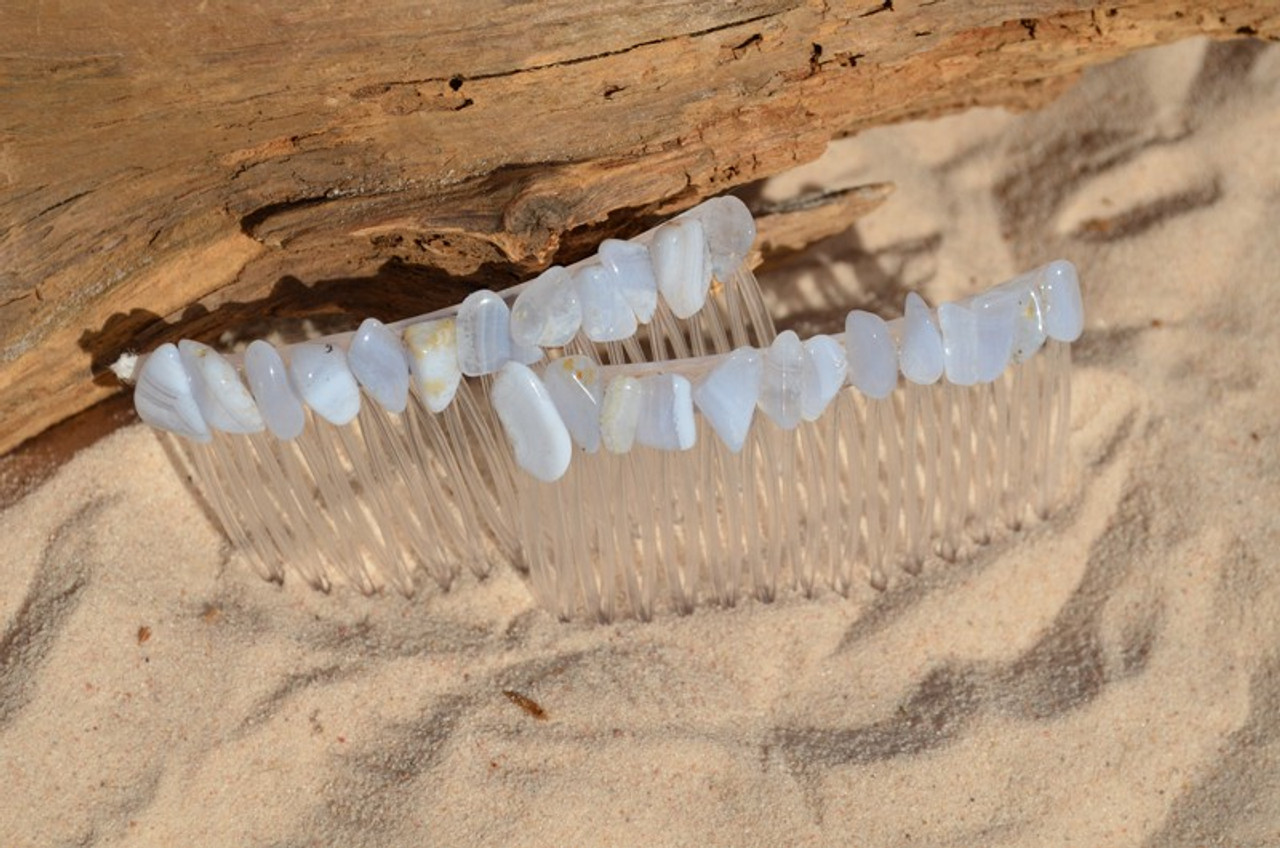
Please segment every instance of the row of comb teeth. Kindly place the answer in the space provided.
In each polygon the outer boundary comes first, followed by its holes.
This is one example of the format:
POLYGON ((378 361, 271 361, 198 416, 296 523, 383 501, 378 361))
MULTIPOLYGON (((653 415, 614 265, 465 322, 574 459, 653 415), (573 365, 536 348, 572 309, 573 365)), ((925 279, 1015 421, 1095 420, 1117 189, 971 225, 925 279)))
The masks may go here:
POLYGON ((587 356, 570 356, 549 363, 541 374, 515 360, 503 365, 492 384, 491 401, 520 467, 541 481, 554 482, 567 472, 575 445, 591 454, 601 448, 623 454, 635 444, 674 452, 692 448, 696 438, 695 409, 732 453, 741 451, 757 409, 783 430, 794 430, 801 421, 816 421, 846 383, 873 400, 887 397, 898 384, 899 373, 910 383, 929 386, 943 378, 958 387, 994 383, 1011 364, 1026 361, 1049 340, 1074 342, 1083 328, 1082 302, 1076 272, 1070 262, 1058 260, 976 296, 931 310, 917 293, 908 294, 904 317, 890 322, 860 309, 848 313, 843 336, 817 335, 802 342, 792 330, 779 334, 768 348, 741 347, 729 353, 694 360, 600 367, 587 356))
MULTIPOLYGON (((567 268, 554 266, 530 282, 499 294, 488 290, 474 292, 456 307, 389 325, 368 318, 355 332, 288 346, 286 359, 272 344, 259 340, 248 345, 242 363, 247 389, 234 360, 192 339, 162 346, 142 360, 122 358, 116 373, 136 378, 135 405, 141 418, 152 426, 205 443, 214 431, 245 435, 266 429, 279 439, 296 439, 306 423, 305 407, 337 427, 350 423, 359 414, 362 389, 388 412, 403 413, 411 387, 430 411, 440 413, 452 402, 463 377, 484 377, 513 362, 529 365, 544 359, 544 348, 584 350, 618 361, 643 361, 662 356, 667 341, 678 356, 688 325, 705 307, 713 282, 729 283, 741 269, 755 238, 755 225, 747 208, 734 197, 709 200, 631 241, 605 240, 596 255, 567 268), (635 338, 642 324, 651 350, 642 351, 635 338)), ((761 312, 758 302, 735 303, 736 309, 761 312)), ((686 335, 701 339, 696 327, 686 335)))

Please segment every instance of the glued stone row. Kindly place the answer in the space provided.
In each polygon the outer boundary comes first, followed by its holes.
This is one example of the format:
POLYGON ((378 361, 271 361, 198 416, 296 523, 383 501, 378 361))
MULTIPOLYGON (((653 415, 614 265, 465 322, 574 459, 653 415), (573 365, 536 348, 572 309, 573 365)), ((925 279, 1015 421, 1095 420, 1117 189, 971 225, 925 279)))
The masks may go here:
POLYGON ((605 240, 595 256, 567 268, 553 267, 530 282, 502 294, 478 290, 454 308, 389 325, 369 318, 352 334, 278 348, 262 340, 250 343, 239 364, 195 340, 163 345, 136 364, 135 407, 150 425, 205 443, 215 430, 237 435, 266 430, 283 441, 300 436, 306 425, 306 408, 333 425, 345 426, 359 414, 363 395, 395 415, 405 412, 412 391, 431 413, 441 413, 451 404, 462 378, 493 375, 490 398, 519 465, 539 480, 552 481, 565 474, 575 449, 626 453, 636 444, 664 450, 687 450, 695 444, 695 409, 731 451, 742 449, 757 409, 784 430, 818 418, 843 386, 850 385, 873 400, 888 396, 900 379, 925 386, 943 379, 961 387, 995 381, 1010 364, 1033 356, 1048 339, 1073 342, 1083 328, 1083 309, 1076 271, 1068 261, 1051 263, 976 296, 931 309, 917 293, 907 294, 903 317, 889 322, 862 310, 848 313, 844 335, 801 338, 785 331, 766 349, 745 348, 694 360, 602 367, 586 356, 565 356, 540 365, 547 349, 561 348, 580 336, 597 343, 625 340, 654 318, 660 299, 677 319, 688 319, 704 307, 712 279, 725 280, 743 264, 756 235, 748 210, 735 198, 716 198, 631 241, 605 240))
POLYGON ((848 313, 843 336, 818 335, 803 341, 792 330, 781 333, 767 349, 746 347, 696 361, 601 367, 586 356, 570 356, 551 362, 539 373, 515 360, 503 366, 493 383, 491 399, 519 465, 538 480, 555 481, 567 471, 576 445, 582 451, 625 453, 637 444, 662 450, 689 450, 696 442, 695 409, 731 452, 743 449, 757 409, 781 429, 792 430, 802 421, 816 421, 846 384, 875 400, 886 398, 897 386, 900 375, 909 382, 927 386, 943 379, 960 387, 993 382, 1011 365, 1032 357, 1049 339, 1071 343, 1083 332, 1083 309, 1076 271, 1069 261, 1056 261, 971 298, 930 309, 917 293, 908 294, 903 317, 889 322, 865 310, 848 313))
POLYGON ((486 290, 474 292, 456 307, 389 325, 368 318, 353 334, 292 345, 281 350, 261 339, 248 345, 241 363, 244 381, 234 361, 191 339, 164 345, 142 359, 125 357, 115 368, 126 380, 136 377, 135 406, 141 418, 153 426, 201 442, 210 440, 213 429, 237 435, 268 430, 279 439, 295 439, 305 427, 305 407, 337 427, 350 423, 360 411, 361 391, 392 413, 404 412, 411 389, 431 412, 439 413, 450 405, 462 378, 495 374, 509 362, 532 364, 543 360, 545 348, 560 348, 579 336, 594 344, 625 340, 654 318, 660 299, 677 319, 688 319, 704 307, 712 279, 726 280, 743 264, 755 238, 755 224, 745 206, 734 197, 713 198, 631 241, 605 240, 596 255, 567 268, 554 266, 532 281, 500 294, 486 290))

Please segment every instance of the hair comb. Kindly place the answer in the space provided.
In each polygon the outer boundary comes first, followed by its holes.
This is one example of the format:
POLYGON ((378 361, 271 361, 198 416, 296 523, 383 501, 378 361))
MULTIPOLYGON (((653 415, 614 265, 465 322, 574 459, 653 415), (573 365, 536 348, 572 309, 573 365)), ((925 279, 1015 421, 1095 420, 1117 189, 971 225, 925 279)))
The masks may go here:
POLYGON ((730 605, 747 596, 769 601, 782 589, 849 591, 858 579, 882 587, 895 566, 915 572, 932 552, 953 559, 966 536, 982 542, 998 522, 1017 529, 1030 512, 1047 515, 1062 484, 1070 399, 1070 345, 1083 330, 1082 300, 1074 266, 1056 261, 971 297, 931 309, 917 293, 907 294, 903 317, 889 321, 859 309, 848 314, 843 334, 800 339, 793 331, 777 333, 747 259, 756 235, 750 212, 736 197, 708 201, 629 241, 605 240, 595 255, 502 292, 475 291, 456 307, 390 324, 366 319, 356 331, 278 347, 261 340, 227 356, 186 339, 116 363, 117 374, 136 383, 134 404, 142 420, 174 436, 174 460, 184 463, 232 542, 272 581, 293 570, 320 590, 342 582, 369 594, 389 585, 412 594, 424 574, 447 588, 465 567, 482 576, 501 561, 525 571, 536 601, 562 619, 649 618, 663 608, 686 613, 701 603, 730 605))

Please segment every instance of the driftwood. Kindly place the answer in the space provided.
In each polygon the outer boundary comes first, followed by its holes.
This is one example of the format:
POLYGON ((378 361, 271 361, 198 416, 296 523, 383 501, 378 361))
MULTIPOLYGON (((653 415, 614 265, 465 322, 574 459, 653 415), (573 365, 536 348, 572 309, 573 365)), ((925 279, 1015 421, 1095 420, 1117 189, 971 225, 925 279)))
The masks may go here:
MULTIPOLYGON (((678 207, 817 157, 829 140, 874 125, 980 104, 1032 108, 1061 90, 1083 67, 1137 48, 1192 35, 1278 37, 1280 6, 1272 0, 1228 0, 1205 12, 1168 0, 1097 5, 1069 0, 1035 2, 767 0, 696 4, 681 0, 551 0, 538 4, 474 0, 356 0, 340 4, 264 2, 226 7, 139 0, 115 6, 74 0, 59 4, 9 3, 0 17, 0 452, 119 389, 104 369, 121 351, 180 336, 210 338, 231 327, 348 313, 399 317, 457 299, 474 286, 503 287, 552 262, 573 259, 604 235, 638 231, 678 207)), ((795 218, 779 225, 781 241, 800 239, 795 218)))

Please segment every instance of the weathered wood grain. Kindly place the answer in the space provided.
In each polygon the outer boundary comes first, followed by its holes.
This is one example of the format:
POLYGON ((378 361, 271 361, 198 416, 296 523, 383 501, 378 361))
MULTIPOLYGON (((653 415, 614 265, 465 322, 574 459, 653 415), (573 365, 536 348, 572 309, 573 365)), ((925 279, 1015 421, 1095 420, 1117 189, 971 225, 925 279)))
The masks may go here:
POLYGON ((4 4, 0 23, 0 452, 118 389, 101 371, 123 349, 181 335, 213 338, 230 326, 347 313, 401 317, 454 299, 474 286, 503 287, 555 259, 572 259, 605 234, 635 231, 696 200, 817 157, 829 140, 874 125, 980 104, 1030 108, 1062 89, 1082 67, 1143 46, 1196 35, 1277 37, 1280 7, 1271 0, 1227 0, 1208 12, 1168 0, 1105 4, 1066 0, 1032 2, 771 0, 692 4, 684 0, 548 0, 544 2, 357 0, 341 4, 104 2, 69 2, 4 4))

